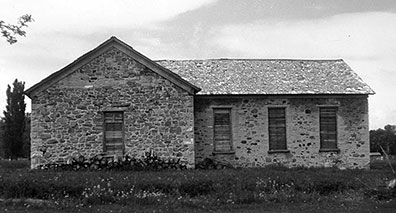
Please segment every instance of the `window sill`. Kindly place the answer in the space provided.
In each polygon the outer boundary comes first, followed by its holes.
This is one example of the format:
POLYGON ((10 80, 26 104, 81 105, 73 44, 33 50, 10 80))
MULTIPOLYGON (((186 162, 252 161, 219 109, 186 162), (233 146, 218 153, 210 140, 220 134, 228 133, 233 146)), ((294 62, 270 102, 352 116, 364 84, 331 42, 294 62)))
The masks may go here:
POLYGON ((235 151, 213 151, 214 156, 215 155, 218 155, 221 154, 219 155, 223 154, 227 155, 228 154, 235 154, 235 151))
POLYGON ((335 152, 339 153, 340 151, 340 149, 336 148, 338 149, 320 149, 319 152, 335 152))
POLYGON ((290 150, 270 150, 269 149, 268 154, 281 153, 290 153, 290 150))

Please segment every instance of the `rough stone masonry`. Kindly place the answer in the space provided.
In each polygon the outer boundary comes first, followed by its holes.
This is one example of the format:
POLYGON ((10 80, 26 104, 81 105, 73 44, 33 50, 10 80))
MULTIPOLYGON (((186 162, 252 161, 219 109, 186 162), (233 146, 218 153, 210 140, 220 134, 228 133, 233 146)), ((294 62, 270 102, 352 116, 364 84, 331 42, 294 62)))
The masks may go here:
POLYGON ((115 37, 111 38, 67 66, 25 91, 32 100, 31 129, 31 168, 50 163, 65 163, 70 159, 82 156, 89 158, 99 155, 128 155, 141 158, 145 152, 152 151, 162 158, 178 159, 192 169, 207 158, 237 167, 256 167, 279 163, 288 167, 299 166, 354 168, 369 168, 368 95, 374 94, 373 90, 359 78, 343 60, 259 60, 251 59, 175 60, 152 61, 115 37), (269 146, 270 131, 269 120, 275 110, 279 112, 281 131, 271 143, 276 143, 276 148, 269 146), (326 107, 332 110, 325 123, 320 114, 326 107), (321 133, 324 143, 331 146, 321 146, 321 133))
POLYGON ((196 161, 201 162, 207 157, 233 166, 250 167, 258 167, 278 163, 289 167, 300 166, 328 167, 335 166, 342 168, 368 168, 370 160, 369 154, 368 105, 366 96, 340 96, 336 98, 329 98, 309 96, 290 97, 276 96, 248 97, 231 97, 223 98, 197 97, 195 103, 195 143, 196 161), (232 134, 233 152, 225 153, 213 153, 213 107, 231 106, 232 134), (338 108, 337 128, 338 140, 338 151, 320 151, 319 106, 334 106, 338 108), (268 107, 286 107, 286 132, 287 152, 269 152, 268 131, 268 107))
POLYGON ((193 96, 183 90, 115 48, 112 48, 44 91, 32 99, 32 121, 31 148, 32 168, 48 163, 65 163, 68 159, 82 155, 89 158, 103 153, 103 111, 123 110, 124 116, 124 138, 125 154, 135 157, 140 157, 145 152, 150 150, 165 158, 179 158, 190 167, 194 167, 194 141, 193 124, 194 120, 193 105, 193 96))

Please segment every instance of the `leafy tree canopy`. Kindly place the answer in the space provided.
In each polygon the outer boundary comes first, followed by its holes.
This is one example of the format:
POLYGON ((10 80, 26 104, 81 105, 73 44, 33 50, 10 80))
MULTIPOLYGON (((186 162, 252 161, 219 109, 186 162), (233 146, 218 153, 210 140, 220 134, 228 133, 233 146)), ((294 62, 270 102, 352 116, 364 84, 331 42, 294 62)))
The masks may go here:
POLYGON ((7 104, 5 112, 4 110, 5 127, 3 133, 3 146, 6 158, 10 157, 14 159, 19 157, 23 157, 23 134, 25 130, 26 122, 25 117, 25 113, 26 103, 25 105, 23 90, 24 92, 24 82, 20 82, 16 79, 13 84, 12 90, 9 84, 7 90, 7 104))
POLYGON ((22 30, 29 25, 27 25, 27 23, 35 21, 34 20, 31 15, 26 14, 26 15, 21 16, 18 20, 17 24, 9 24, 1 20, 0 21, 0 29, 2 36, 6 38, 6 39, 9 44, 13 44, 17 42, 16 36, 24 36, 26 35, 26 31, 22 30))
POLYGON ((370 151, 373 152, 383 152, 380 146, 384 149, 387 154, 396 154, 396 125, 391 125, 387 124, 383 129, 380 128, 376 130, 370 130, 370 151))

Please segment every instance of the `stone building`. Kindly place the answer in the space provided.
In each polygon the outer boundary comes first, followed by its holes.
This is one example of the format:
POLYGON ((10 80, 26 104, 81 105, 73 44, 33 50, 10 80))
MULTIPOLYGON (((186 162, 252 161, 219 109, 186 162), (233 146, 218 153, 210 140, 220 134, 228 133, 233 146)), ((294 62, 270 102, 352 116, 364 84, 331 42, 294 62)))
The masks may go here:
POLYGON ((25 91, 32 101, 31 128, 31 148, 32 168, 51 162, 65 162, 70 158, 82 155, 88 158, 100 155, 127 155, 138 157, 150 150, 164 158, 178 158, 192 168, 206 158, 235 166, 251 167, 279 163, 289 166, 336 166, 350 168, 366 168, 369 163, 368 95, 374 94, 373 90, 359 78, 343 60, 267 60, 233 59, 199 60, 170 60, 152 61, 115 37, 111 37, 99 46, 25 91))

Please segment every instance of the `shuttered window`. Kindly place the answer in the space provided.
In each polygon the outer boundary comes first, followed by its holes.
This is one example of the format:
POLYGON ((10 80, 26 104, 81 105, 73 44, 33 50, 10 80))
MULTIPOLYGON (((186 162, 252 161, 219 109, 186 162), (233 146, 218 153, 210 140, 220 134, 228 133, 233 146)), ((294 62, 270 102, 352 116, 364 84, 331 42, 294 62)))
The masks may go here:
POLYGON ((269 149, 270 151, 279 150, 287 150, 286 137, 286 123, 285 108, 268 108, 268 116, 269 138, 269 149))
POLYGON ((123 153, 124 148, 123 141, 123 112, 105 112, 104 115, 104 131, 105 129, 104 136, 104 151, 108 154, 117 154, 122 155, 123 153))
POLYGON ((227 152, 232 151, 232 143, 231 122, 231 109, 214 109, 214 151, 217 152, 227 152))
POLYGON ((322 107, 324 108, 320 108, 320 149, 324 150, 333 149, 337 149, 337 108, 335 107, 322 107))

